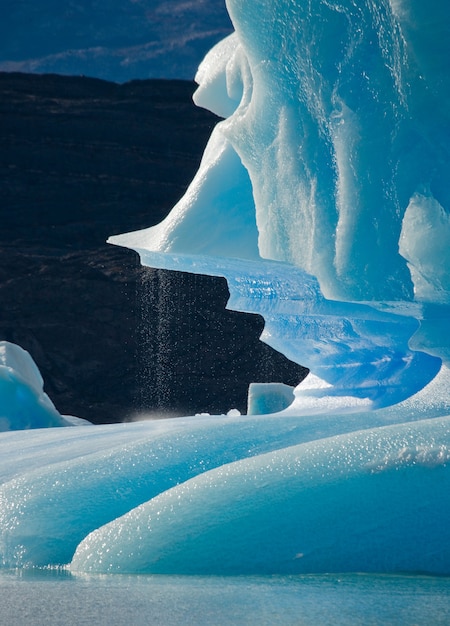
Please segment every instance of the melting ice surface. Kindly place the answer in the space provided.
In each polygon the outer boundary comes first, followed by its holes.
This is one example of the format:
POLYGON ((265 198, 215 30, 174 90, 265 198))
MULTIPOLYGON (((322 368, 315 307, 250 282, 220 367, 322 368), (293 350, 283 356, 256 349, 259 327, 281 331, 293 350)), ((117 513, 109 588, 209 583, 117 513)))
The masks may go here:
MULTIPOLYGON (((235 33, 211 50, 198 71, 195 101, 224 117, 212 134, 196 178, 168 218, 156 227, 111 238, 111 242, 138 250, 143 264, 227 277, 230 290, 229 308, 263 314, 266 323, 262 339, 312 371, 293 392, 293 404, 275 414, 238 416, 200 416, 97 427, 36 430, 4 433, 0 439, 0 559, 5 568, 67 564, 73 572, 189 574, 292 574, 318 572, 419 572, 450 575, 450 378, 449 361, 450 249, 448 149, 450 10, 442 1, 426 7, 418 0, 312 0, 228 0, 235 33)), ((264 406, 264 388, 256 393, 255 406, 264 406)))
POLYGON ((231 293, 230 308, 263 314, 266 322, 262 339, 333 386, 333 395, 352 395, 372 401, 374 408, 395 403, 419 390, 437 374, 441 361, 449 359, 450 239, 448 168, 449 164, 449 81, 445 64, 450 52, 447 33, 449 18, 447 5, 424 9, 421 1, 271 1, 245 2, 229 0, 228 7, 236 32, 214 48, 199 67, 196 103, 226 117, 214 130, 197 175, 184 197, 160 225, 143 231, 110 238, 110 242, 135 248, 146 265, 226 276, 231 293))

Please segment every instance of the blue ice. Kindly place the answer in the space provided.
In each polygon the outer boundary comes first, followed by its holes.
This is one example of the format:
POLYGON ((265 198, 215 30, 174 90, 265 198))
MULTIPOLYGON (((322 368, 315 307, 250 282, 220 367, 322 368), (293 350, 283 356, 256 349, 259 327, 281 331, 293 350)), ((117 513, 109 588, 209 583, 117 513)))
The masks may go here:
POLYGON ((450 358, 449 331, 450 282, 449 87, 448 73, 450 8, 443 2, 425 6, 418 0, 312 0, 227 0, 235 32, 210 51, 198 70, 195 102, 225 118, 215 127, 197 174, 183 198, 159 226, 110 238, 111 243, 136 249, 144 265, 226 277, 230 291, 229 308, 262 314, 266 323, 261 339, 312 371, 295 390, 260 388, 256 404, 266 410, 274 396, 287 408, 265 415, 198 416, 87 428, 39 429, 3 433, 0 438, 0 560, 5 568, 66 566, 75 572, 193 574, 289 574, 319 572, 419 572, 450 575, 450 358))

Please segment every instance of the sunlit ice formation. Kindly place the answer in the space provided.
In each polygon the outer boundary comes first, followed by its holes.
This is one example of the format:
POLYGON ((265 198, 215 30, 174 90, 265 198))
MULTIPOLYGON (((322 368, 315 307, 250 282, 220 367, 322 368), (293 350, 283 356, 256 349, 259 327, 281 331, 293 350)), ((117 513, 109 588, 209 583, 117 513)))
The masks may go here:
MULTIPOLYGON (((421 1, 380 0, 228 0, 235 33, 213 49, 200 67, 195 101, 225 118, 214 129, 195 180, 164 222, 148 230, 111 237, 112 243, 137 249, 145 265, 227 277, 230 290, 229 308, 263 314, 265 321, 264 340, 312 371, 295 390, 291 405, 273 414, 188 417, 86 428, 50 429, 3 433, 0 439, 0 562, 5 568, 67 565, 72 572, 183 574, 293 574, 313 572, 421 572, 450 575, 450 452, 449 287, 448 76, 450 9, 441 1, 425 7, 421 1)), ((269 406, 261 390, 256 390, 255 407, 269 406)), ((282 387, 278 399, 285 403, 290 391, 282 387)))
POLYGON ((30 354, 18 346, 7 341, 0 341, 0 432, 15 430, 53 428, 83 424, 88 425, 87 421, 77 417, 60 415, 43 388, 44 383, 40 373, 30 354))
POLYGON ((111 238, 111 242, 137 249, 144 265, 226 276, 231 293, 230 308, 263 314, 266 324, 262 339, 333 386, 327 393, 365 398, 376 408, 397 402, 419 390, 436 375, 442 361, 449 357, 447 324, 450 293, 449 154, 449 80, 446 72, 448 11, 444 5, 425 11, 419 1, 335 2, 229 1, 228 6, 236 32, 215 47, 200 66, 195 102, 225 118, 214 130, 198 173, 183 199, 160 225, 147 230, 111 238))

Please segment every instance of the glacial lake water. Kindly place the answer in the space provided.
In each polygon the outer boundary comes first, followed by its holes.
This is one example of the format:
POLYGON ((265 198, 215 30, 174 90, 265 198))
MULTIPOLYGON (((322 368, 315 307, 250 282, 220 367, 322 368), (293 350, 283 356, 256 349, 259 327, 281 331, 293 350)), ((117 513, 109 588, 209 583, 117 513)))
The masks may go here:
POLYGON ((232 625, 283 626, 287 625, 304 626, 434 625, 450 625, 450 578, 419 576, 341 575, 315 575, 288 577, 190 577, 164 576, 74 576, 62 571, 3 571, 0 575, 0 623, 10 626, 28 624, 32 626, 49 625, 101 625, 228 626, 232 625))

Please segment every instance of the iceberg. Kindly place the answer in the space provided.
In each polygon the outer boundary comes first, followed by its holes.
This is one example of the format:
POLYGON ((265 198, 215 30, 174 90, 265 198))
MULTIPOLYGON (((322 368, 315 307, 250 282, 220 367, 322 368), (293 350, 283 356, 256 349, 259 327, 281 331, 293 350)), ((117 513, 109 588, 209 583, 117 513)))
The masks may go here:
POLYGON ((450 574, 450 365, 449 361, 450 247, 448 160, 450 82, 447 73, 449 8, 443 3, 426 7, 418 0, 293 0, 227 0, 235 32, 210 51, 198 70, 195 102, 223 117, 213 132, 197 174, 183 197, 160 225, 110 238, 110 243, 136 249, 144 265, 226 277, 230 292, 229 308, 261 314, 266 322, 261 339, 311 370, 309 376, 294 389, 279 385, 250 388, 248 415, 194 416, 86 428, 40 429, 2 433, 0 440, 0 563, 4 568, 66 567, 73 573, 238 575, 354 572, 450 574))
POLYGON ((44 391, 42 377, 30 354, 18 346, 6 341, 0 341, 0 432, 36 428, 50 428, 74 425, 89 424, 86 420, 70 416, 63 416, 59 414, 49 397, 44 391))
POLYGON ((266 326, 261 339, 330 384, 334 395, 353 395, 370 400, 375 408, 399 402, 425 386, 436 374, 443 358, 448 364, 449 271, 450 201, 446 187, 449 82, 441 62, 449 54, 442 26, 449 17, 442 7, 426 14, 426 28, 419 28, 424 17, 420 1, 338 2, 242 2, 230 0, 227 5, 236 31, 212 49, 198 69, 195 102, 225 118, 213 131, 197 175, 183 198, 161 224, 145 230, 112 237, 110 242, 137 250, 144 265, 224 276, 230 288, 229 308, 262 314, 266 326))

